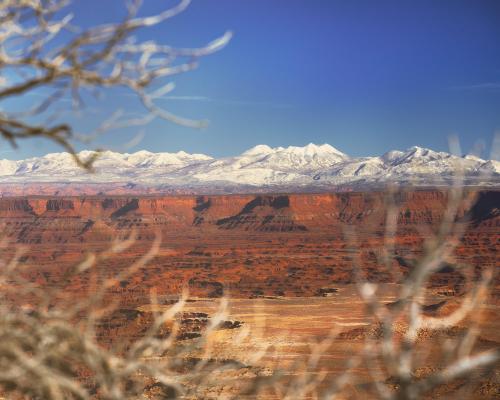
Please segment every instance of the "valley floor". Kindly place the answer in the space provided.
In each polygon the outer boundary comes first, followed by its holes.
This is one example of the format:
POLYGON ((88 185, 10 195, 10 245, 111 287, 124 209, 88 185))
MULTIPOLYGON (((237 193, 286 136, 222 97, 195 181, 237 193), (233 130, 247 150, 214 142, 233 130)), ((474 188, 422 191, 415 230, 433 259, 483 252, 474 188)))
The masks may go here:
MULTIPOLYGON (((121 339, 138 335, 138 315, 151 313, 150 296, 152 288, 163 308, 168 307, 187 288, 191 300, 184 311, 189 314, 204 313, 209 320, 224 296, 229 298, 228 326, 217 333, 213 343, 215 358, 230 359, 265 370, 289 370, 288 380, 301 374, 294 372, 311 353, 312 344, 325 339, 332 331, 338 336, 322 355, 313 373, 325 372, 322 386, 344 371, 346 362, 363 348, 366 337, 380 338, 376 322, 369 317, 357 291, 356 282, 366 280, 377 284, 382 304, 393 304, 401 283, 411 272, 417 259, 422 255, 424 242, 439 227, 449 195, 441 190, 401 192, 397 197, 395 253, 388 266, 384 261, 387 205, 383 193, 302 194, 217 196, 168 196, 16 197, 0 199, 0 228, 8 245, 3 251, 4 258, 12 257, 16 248, 26 247, 19 261, 26 278, 42 287, 63 289, 76 301, 92 293, 92 274, 85 273, 67 280, 67 271, 91 252, 105 252, 116 238, 126 238, 132 233, 136 241, 131 247, 101 261, 94 272, 101 277, 116 276, 146 253, 156 237, 161 237, 161 244, 154 258, 111 288, 108 301, 117 302, 119 310, 133 310, 132 316, 111 321, 117 328, 103 322, 98 333, 106 344, 121 339), (265 349, 257 363, 253 357, 265 349)), ((487 191, 479 194, 478 200, 471 210, 459 208, 457 220, 467 228, 453 255, 430 279, 427 296, 421 302, 439 317, 453 310, 483 270, 498 270, 500 249, 500 191, 487 191), (471 266, 460 270, 454 266, 471 266)), ((500 343, 500 277, 494 276, 492 292, 481 312, 481 332, 476 349, 496 348, 500 343)), ((446 340, 464 334, 467 320, 453 330, 422 338, 419 343, 421 369, 415 373, 425 375, 427 365, 440 366, 439 351, 446 340)), ((498 370, 486 378, 474 377, 477 398, 494 398, 500 391, 498 370)), ((367 381, 374 380, 364 364, 354 370, 355 382, 349 396, 357 399, 367 381)), ((188 326, 183 332, 188 340, 198 332, 188 326)), ((450 386, 435 395, 453 394, 457 387, 450 386)))

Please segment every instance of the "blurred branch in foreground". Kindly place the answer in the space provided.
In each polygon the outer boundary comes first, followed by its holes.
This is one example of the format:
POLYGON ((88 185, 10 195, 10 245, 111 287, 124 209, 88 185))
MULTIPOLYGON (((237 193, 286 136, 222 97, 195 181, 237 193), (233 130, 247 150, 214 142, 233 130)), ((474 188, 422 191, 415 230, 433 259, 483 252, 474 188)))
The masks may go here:
POLYGON ((176 85, 170 80, 173 76, 193 70, 197 65, 199 59, 219 50, 227 44, 231 37, 230 31, 202 48, 180 49, 158 43, 153 40, 140 42, 133 36, 138 30, 159 24, 177 15, 187 8, 191 0, 180 0, 178 4, 156 15, 148 16, 139 16, 142 0, 134 0, 127 3, 127 16, 120 22, 81 29, 72 25, 73 14, 68 10, 69 0, 26 1, 6 0, 0 4, 0 101, 6 101, 17 96, 35 95, 43 97, 41 101, 29 110, 21 112, 9 112, 4 108, 0 108, 0 136, 16 147, 20 139, 40 137, 56 142, 72 155, 80 166, 90 169, 98 153, 85 160, 77 156, 74 145, 75 140, 88 142, 104 131, 145 124, 158 117, 184 126, 201 127, 206 126, 206 121, 196 121, 180 117, 159 106, 156 100, 172 91, 176 85), (140 99, 147 112, 143 118, 124 118, 121 111, 115 112, 90 134, 78 134, 69 123, 60 121, 62 116, 60 112, 48 113, 53 105, 67 96, 71 96, 74 111, 82 109, 84 105, 82 93, 88 93, 95 97, 112 88, 125 88, 140 99), (48 90, 47 95, 39 93, 40 89, 48 90))
POLYGON ((119 254, 135 243, 133 231, 128 239, 116 241, 108 250, 98 254, 89 254, 82 262, 66 272, 63 282, 85 274, 90 276, 87 292, 78 296, 60 287, 41 288, 24 277, 19 262, 22 252, 18 252, 7 264, 1 263, 0 288, 0 393, 12 398, 74 399, 191 398, 202 398, 206 390, 225 383, 238 387, 238 382, 224 377, 224 372, 236 367, 233 360, 211 360, 211 337, 227 323, 227 300, 221 298, 216 313, 212 315, 199 336, 183 342, 182 316, 188 293, 183 293, 172 306, 160 308, 154 289, 150 292, 151 311, 142 321, 140 338, 126 343, 117 338, 108 347, 99 342, 97 332, 99 325, 113 323, 118 306, 117 299, 109 298, 108 291, 152 261, 158 251, 160 243, 159 233, 148 251, 118 275, 108 276, 99 267, 100 263, 119 254))
MULTIPOLYGON (((372 324, 357 332, 362 346, 347 361, 341 373, 328 375, 328 350, 343 333, 335 321, 335 309, 328 310, 331 316, 331 330, 312 345, 301 360, 270 369, 262 360, 280 357, 249 324, 232 336, 219 334, 224 325, 236 326, 226 320, 230 314, 226 297, 221 299, 216 310, 193 335, 185 335, 181 318, 186 311, 187 294, 168 304, 159 302, 154 287, 149 294, 149 312, 138 320, 138 335, 127 343, 119 343, 122 337, 110 335, 110 346, 99 342, 99 326, 121 325, 114 312, 141 314, 139 308, 118 310, 121 292, 113 292, 122 282, 152 263, 162 242, 158 231, 148 251, 118 273, 102 268, 106 261, 117 257, 135 243, 136 232, 130 231, 127 238, 115 242, 106 251, 90 254, 75 267, 64 271, 59 285, 33 282, 21 261, 24 253, 19 245, 8 251, 17 250, 16 254, 0 265, 0 388, 10 398, 79 399, 168 398, 219 398, 338 399, 366 397, 375 399, 406 400, 436 398, 444 387, 446 395, 467 399, 485 377, 487 395, 499 388, 495 380, 500 356, 496 342, 489 342, 480 336, 482 310, 498 272, 485 266, 477 269, 457 261, 456 251, 469 225, 468 216, 478 197, 476 191, 463 186, 457 173, 455 186, 442 191, 447 202, 437 224, 420 224, 413 227, 424 240, 421 253, 416 251, 402 273, 394 267, 398 257, 398 236, 401 192, 393 189, 386 192, 385 222, 377 219, 377 232, 384 241, 379 248, 367 248, 379 257, 380 273, 390 273, 397 293, 389 304, 381 286, 365 278, 362 262, 363 240, 346 222, 344 238, 354 264, 354 281, 372 324), (429 287, 433 276, 444 268, 459 271, 465 278, 443 308, 426 305, 426 300, 436 298, 429 287), (237 357, 229 359, 224 351, 233 345, 225 341, 215 346, 221 337, 236 339, 235 350, 252 349, 246 364, 237 357), (80 293, 72 289, 68 282, 82 275, 86 284, 80 293), (367 374, 360 380, 359 372, 362 368, 367 374)), ((189 314, 192 323, 200 317, 189 314)), ((190 313, 199 306, 194 302, 190 313)), ((366 233, 372 226, 364 226, 366 233)))

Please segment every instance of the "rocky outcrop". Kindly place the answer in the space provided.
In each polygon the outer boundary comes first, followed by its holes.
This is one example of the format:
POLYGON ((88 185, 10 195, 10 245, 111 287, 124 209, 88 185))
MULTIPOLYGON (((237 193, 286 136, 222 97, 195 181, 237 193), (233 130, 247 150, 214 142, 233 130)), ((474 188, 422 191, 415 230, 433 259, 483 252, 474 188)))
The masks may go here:
POLYGON ((500 227, 500 191, 486 191, 479 193, 477 200, 470 210, 466 215, 470 222, 476 226, 483 224, 492 227, 500 227))
POLYGON ((246 204, 244 206, 238 214, 217 220, 216 225, 221 229, 238 229, 268 232, 282 232, 305 231, 308 229, 303 225, 296 223, 294 214, 290 208, 290 200, 289 196, 283 195, 278 196, 257 196, 246 204))
POLYGON ((7 198, 2 198, 0 201, 0 215, 24 215, 28 216, 35 215, 33 208, 27 198, 13 198, 15 199, 7 198))
POLYGON ((139 200, 137 199, 132 199, 123 206, 121 207, 117 210, 113 212, 110 216, 112 220, 115 220, 129 213, 139 209, 139 200))
MULTIPOLYGON (((63 275, 64 269, 81 259, 86 252, 106 249, 115 238, 124 238, 134 231, 138 242, 125 252, 106 262, 105 270, 110 274, 124 268, 146 251, 157 233, 161 233, 163 246, 155 261, 142 269, 119 288, 129 298, 147 296, 150 288, 155 287, 163 294, 178 293, 186 284, 193 293, 208 297, 219 297, 226 289, 245 297, 276 296, 334 296, 327 289, 354 282, 352 250, 354 245, 364 278, 376 282, 392 282, 408 275, 422 250, 423 232, 433 232, 440 222, 448 200, 446 191, 420 191, 398 193, 396 200, 398 221, 396 255, 390 271, 380 262, 385 232, 385 194, 381 192, 355 193, 258 195, 200 196, 167 196, 5 197, 0 199, 0 228, 8 241, 30 245, 31 249, 24 262, 33 266, 31 279, 44 283, 55 284, 63 275)), ((466 215, 472 222, 456 251, 456 262, 475 266, 477 277, 483 268, 497 266, 496 254, 500 249, 497 208, 497 192, 482 192, 476 206, 466 215)), ((465 277, 451 265, 444 265, 433 277, 431 286, 438 292, 462 293, 465 283, 465 277)), ((86 285, 90 280, 82 277, 70 284, 76 289, 86 285)))
POLYGON ((74 210, 74 203, 72 200, 64 199, 49 199, 46 203, 46 210, 49 211, 72 210, 74 210))

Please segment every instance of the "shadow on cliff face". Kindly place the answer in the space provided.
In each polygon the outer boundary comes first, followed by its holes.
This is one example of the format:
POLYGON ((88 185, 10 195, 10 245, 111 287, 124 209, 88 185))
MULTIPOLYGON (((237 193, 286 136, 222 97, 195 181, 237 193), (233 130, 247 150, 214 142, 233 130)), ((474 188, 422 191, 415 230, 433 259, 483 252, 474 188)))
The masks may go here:
POLYGON ((204 222, 205 218, 204 214, 209 210, 212 204, 212 202, 210 198, 208 198, 208 199, 203 196, 198 196, 196 199, 196 205, 197 206, 193 207, 193 211, 197 212, 193 220, 193 225, 198 226, 202 224, 204 222))
POLYGON ((192 209, 197 212, 201 212, 205 211, 209 209, 211 205, 211 200, 210 198, 206 199, 205 198, 204 196, 198 196, 196 200, 196 206, 192 209))
POLYGON ((295 222, 290 209, 290 198, 286 195, 280 195, 278 196, 258 196, 246 204, 238 214, 217 220, 216 225, 221 229, 235 229, 252 230, 264 232, 279 232, 308 231, 305 226, 295 222))
POLYGON ((136 210, 139 208, 139 200, 137 199, 132 199, 122 207, 117 210, 111 214, 111 219, 114 220, 122 216, 123 216, 129 212, 136 210))
POLYGON ((480 192, 476 202, 466 215, 466 217, 475 228, 482 223, 486 221, 490 220, 500 215, 500 191, 486 191, 480 192))
POLYGON ((36 216, 36 213, 34 211, 27 198, 19 199, 10 199, 0 199, 0 212, 5 213, 14 212, 18 211, 19 212, 24 212, 29 214, 32 216, 36 216))
POLYGON ((51 199, 47 201, 46 206, 46 210, 49 211, 72 210, 74 210, 74 203, 72 200, 58 199, 51 199))
POLYGON ((269 206, 274 209, 289 208, 290 204, 289 196, 283 195, 279 196, 258 196, 254 199, 248 203, 244 207, 238 215, 249 213, 257 207, 269 206))

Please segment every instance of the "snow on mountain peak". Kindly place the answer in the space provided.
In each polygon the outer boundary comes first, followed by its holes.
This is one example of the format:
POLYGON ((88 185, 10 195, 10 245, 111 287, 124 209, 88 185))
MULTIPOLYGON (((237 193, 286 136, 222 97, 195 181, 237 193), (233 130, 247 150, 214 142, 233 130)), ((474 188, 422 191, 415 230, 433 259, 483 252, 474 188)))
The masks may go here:
POLYGON ((261 144, 253 147, 249 149, 241 154, 243 156, 251 156, 265 154, 269 154, 276 150, 267 145, 261 144))
POLYGON ((266 155, 279 153, 288 154, 293 154, 298 156, 302 156, 329 155, 335 155, 341 158, 348 158, 348 156, 336 149, 332 146, 328 144, 318 145, 310 143, 304 147, 298 146, 279 147, 273 148, 267 145, 257 145, 242 153, 242 156, 266 155))
POLYGON ((382 157, 384 160, 394 166, 403 164, 414 163, 426 163, 449 159, 453 156, 451 154, 443 152, 437 152, 430 149, 414 146, 404 151, 392 151, 385 153, 382 157))
MULTIPOLYGON (((0 182, 90 182, 94 183, 131 182, 154 186, 177 187, 201 187, 205 185, 239 185, 300 187, 310 185, 370 185, 388 181, 413 182, 418 178, 423 183, 431 183, 438 179, 449 179, 460 168, 473 183, 500 186, 500 163, 470 156, 460 157, 415 146, 404 151, 390 151, 379 157, 364 157, 352 158, 328 144, 318 145, 311 143, 304 146, 272 147, 265 145, 257 145, 238 156, 215 159, 203 154, 191 154, 181 151, 174 153, 155 153, 145 150, 138 151, 134 153, 102 152, 94 163, 95 173, 90 174, 78 167, 70 153, 54 153, 19 161, 0 160, 0 182)), ((83 151, 78 154, 85 159, 94 155, 94 151, 83 151)))
POLYGON ((147 167, 173 166, 186 165, 192 162, 210 160, 213 158, 203 154, 190 154, 183 151, 180 151, 176 153, 169 153, 165 152, 159 153, 154 153, 143 150, 135 153, 129 154, 126 155, 126 159, 134 165, 142 168, 147 167))
POLYGON ((142 150, 129 154, 131 155, 139 157, 143 156, 145 157, 154 155, 156 153, 153 153, 147 150, 142 150))
POLYGON ((288 157, 293 164, 309 165, 311 167, 327 167, 339 162, 345 161, 349 159, 349 157, 328 144, 318 145, 311 143, 303 147, 293 146, 287 147, 277 154, 277 156, 288 157))
POLYGON ((326 143, 317 147, 322 150, 327 152, 334 153, 341 155, 346 156, 346 154, 340 151, 334 147, 329 144, 326 143))
POLYGON ((405 152, 397 150, 393 150, 385 153, 381 156, 381 159, 389 163, 393 162, 401 158, 405 153, 405 152))
POLYGON ((304 155, 310 156, 319 155, 334 155, 338 156, 342 158, 348 158, 348 156, 336 149, 332 146, 328 144, 318 145, 313 143, 309 143, 308 145, 302 147, 298 146, 289 146, 286 148, 281 148, 282 151, 285 152, 303 156, 304 155))

